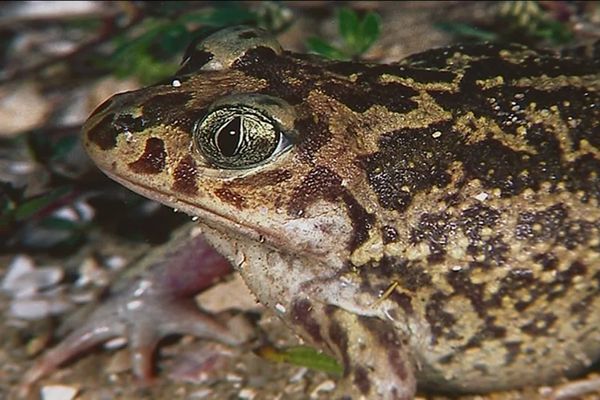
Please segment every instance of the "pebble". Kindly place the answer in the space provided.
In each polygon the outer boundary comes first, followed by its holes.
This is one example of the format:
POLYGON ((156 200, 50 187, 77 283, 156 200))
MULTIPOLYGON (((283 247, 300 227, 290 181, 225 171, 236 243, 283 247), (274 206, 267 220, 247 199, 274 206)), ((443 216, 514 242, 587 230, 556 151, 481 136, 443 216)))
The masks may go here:
POLYGON ((49 298, 24 298, 13 300, 10 305, 9 312, 11 316, 27 320, 36 320, 44 318, 50 315, 55 315, 63 313, 72 307, 71 303, 57 297, 49 298))
POLYGON ((319 392, 331 392, 335 389, 336 385, 334 381, 332 380, 325 380, 325 381, 321 383, 314 389, 310 395, 310 399, 315 399, 319 397, 319 392))
POLYGON ((206 388, 205 389, 201 389, 194 392, 189 395, 189 398, 194 399, 204 399, 211 395, 214 392, 210 389, 206 388))
POLYGON ((74 399, 78 392, 78 389, 70 386, 62 385, 49 385, 41 388, 41 400, 70 400, 74 399))
POLYGON ((245 388, 241 390, 240 390, 238 394, 238 398, 245 400, 253 400, 256 396, 257 394, 255 390, 250 388, 245 388))
POLYGON ((11 293, 13 297, 30 297, 41 289, 48 288, 55 285, 61 281, 64 273, 62 268, 54 266, 36 268, 31 258, 24 255, 17 255, 10 264, 6 275, 1 286, 3 291, 11 293))

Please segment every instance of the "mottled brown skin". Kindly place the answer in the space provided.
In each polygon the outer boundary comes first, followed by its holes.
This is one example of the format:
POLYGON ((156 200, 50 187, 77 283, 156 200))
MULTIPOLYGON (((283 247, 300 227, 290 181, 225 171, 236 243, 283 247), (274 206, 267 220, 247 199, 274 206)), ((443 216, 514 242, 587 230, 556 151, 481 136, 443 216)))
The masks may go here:
POLYGON ((371 65, 349 62, 328 62, 318 58, 285 52, 258 30, 244 29, 227 32, 192 49, 182 70, 169 82, 113 97, 91 115, 84 132, 87 151, 107 174, 138 192, 198 217, 207 239, 238 268, 251 290, 307 340, 340 358, 345 366, 345 378, 339 392, 359 398, 411 399, 417 386, 440 391, 481 392, 552 383, 562 377, 580 374, 600 357, 600 70, 594 58, 570 58, 517 46, 479 45, 450 47, 421 53, 394 65, 371 65), (293 147, 255 168, 226 171, 211 165, 193 144, 192 130, 213 102, 228 95, 258 93, 285 100, 295 114, 293 147))

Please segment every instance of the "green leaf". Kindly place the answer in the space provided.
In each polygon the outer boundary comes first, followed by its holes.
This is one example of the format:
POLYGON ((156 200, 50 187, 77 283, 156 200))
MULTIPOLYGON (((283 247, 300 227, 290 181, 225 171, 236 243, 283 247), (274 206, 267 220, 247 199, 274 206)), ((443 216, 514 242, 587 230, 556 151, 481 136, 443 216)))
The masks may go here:
POLYGON ((369 49, 373 44, 379 37, 380 33, 380 17, 376 13, 371 12, 367 13, 362 22, 360 28, 361 46, 360 53, 362 53, 369 49))
POLYGON ((315 53, 330 59, 340 60, 344 60, 349 58, 345 53, 338 49, 334 47, 325 41, 317 37, 309 37, 306 43, 309 50, 315 53))
POLYGON ((161 48, 170 56, 180 53, 187 45, 191 39, 188 31, 184 25, 179 23, 175 23, 170 26, 166 27, 158 38, 161 48))
POLYGON ((14 217, 18 220, 23 220, 35 214, 55 202, 60 198, 71 191, 71 187, 61 187, 39 196, 34 197, 20 204, 15 211, 14 217))
POLYGON ((335 359, 310 347, 304 346, 296 346, 283 349, 278 349, 272 346, 267 345, 261 347, 255 351, 258 356, 274 362, 283 362, 316 370, 321 371, 338 376, 342 376, 343 369, 335 359))
POLYGON ((41 222, 40 226, 54 230, 59 230, 72 231, 78 228, 81 224, 80 222, 74 221, 68 219, 55 217, 48 217, 41 222))
POLYGON ((358 35, 360 34, 360 24, 358 16, 355 11, 347 8, 340 8, 338 12, 338 16, 339 32, 344 41, 346 42, 349 48, 355 48, 356 45, 359 39, 358 35))
POLYGON ((572 32, 562 23, 558 21, 548 20, 544 21, 540 21, 537 27, 533 30, 532 34, 537 37, 550 40, 558 44, 565 43, 569 41, 573 38, 572 32))
POLYGON ((78 144, 80 139, 74 135, 66 136, 60 139, 52 146, 51 155, 51 159, 55 161, 58 160, 64 160, 68 153, 71 152, 74 146, 78 144))

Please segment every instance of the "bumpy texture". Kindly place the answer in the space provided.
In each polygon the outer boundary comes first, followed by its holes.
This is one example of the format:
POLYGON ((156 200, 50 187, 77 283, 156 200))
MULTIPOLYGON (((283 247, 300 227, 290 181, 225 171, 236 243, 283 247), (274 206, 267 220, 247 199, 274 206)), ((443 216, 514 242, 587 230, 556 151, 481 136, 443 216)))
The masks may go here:
POLYGON ((516 46, 472 45, 431 50, 394 65, 369 65, 351 62, 328 62, 315 57, 284 52, 259 30, 233 29, 192 48, 180 73, 166 83, 113 97, 95 112, 85 126, 87 150, 106 173, 136 191, 201 218, 208 240, 236 266, 259 299, 278 313, 305 338, 339 357, 345 364, 343 393, 370 398, 411 398, 417 385, 452 391, 483 391, 554 382, 560 376, 579 374, 600 356, 600 70, 597 57, 566 57, 516 46), (210 165, 194 143, 194 127, 207 113, 211 104, 228 95, 256 93, 282 99, 294 116, 291 147, 251 170, 223 170, 210 165))

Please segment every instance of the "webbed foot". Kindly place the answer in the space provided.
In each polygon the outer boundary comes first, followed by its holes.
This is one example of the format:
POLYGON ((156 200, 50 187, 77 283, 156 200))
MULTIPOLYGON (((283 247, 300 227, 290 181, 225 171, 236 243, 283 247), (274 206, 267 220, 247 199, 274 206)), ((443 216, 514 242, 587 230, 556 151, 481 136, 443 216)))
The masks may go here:
POLYGON ((199 310, 193 296, 213 285, 214 281, 232 272, 229 263, 204 242, 201 235, 194 234, 192 229, 186 225, 175 234, 178 243, 175 247, 164 245, 152 251, 133 266, 139 272, 124 281, 120 289, 97 307, 80 326, 75 329, 55 347, 41 356, 23 377, 18 395, 24 398, 35 382, 52 372, 67 361, 100 344, 118 337, 126 338, 131 349, 133 374, 143 383, 149 383, 153 374, 153 355, 160 339, 173 334, 188 334, 199 338, 214 340, 230 345, 236 345, 244 342, 249 334, 243 330, 230 330, 213 316, 199 310))

